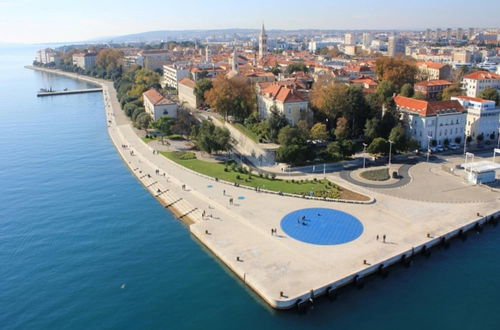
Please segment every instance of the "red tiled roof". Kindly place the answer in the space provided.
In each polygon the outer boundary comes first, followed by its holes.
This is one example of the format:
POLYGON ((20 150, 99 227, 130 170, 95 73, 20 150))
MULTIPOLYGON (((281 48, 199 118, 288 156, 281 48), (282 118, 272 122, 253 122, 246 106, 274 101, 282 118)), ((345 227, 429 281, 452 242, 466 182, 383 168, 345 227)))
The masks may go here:
MULTIPOLYGON (((299 92, 292 88, 287 87, 282 84, 273 83, 269 83, 268 85, 261 90, 261 94, 279 101, 284 103, 293 102, 302 102, 306 101, 304 97, 302 97, 299 92)), ((260 84, 261 87, 266 85, 260 84)))
POLYGON ((492 101, 480 98, 475 97, 463 96, 454 96, 453 98, 461 99, 466 100, 472 101, 475 102, 482 103, 495 102, 493 101, 492 101))
POLYGON ((427 62, 417 62, 417 66, 426 66, 428 68, 436 69, 440 69, 444 67, 445 65, 445 64, 429 61, 425 61, 427 62))
POLYGON ((437 86, 448 85, 452 85, 452 82, 445 80, 431 80, 429 81, 423 81, 415 83, 415 86, 437 86))
POLYGON ((462 106, 459 102, 455 100, 447 101, 429 101, 419 100, 397 95, 399 96, 394 97, 394 100, 398 108, 403 108, 411 112, 415 112, 423 116, 433 116, 437 114, 443 113, 456 112, 464 112, 464 108, 462 106))
POLYGON ((192 80, 188 78, 184 78, 178 82, 180 83, 178 84, 181 84, 194 89, 196 85, 196 83, 192 80))
POLYGON ((491 72, 485 71, 477 71, 464 76, 464 79, 473 79, 477 80, 492 79, 500 79, 500 75, 491 72))
POLYGON ((143 93, 143 96, 147 98, 153 105, 164 105, 175 104, 175 102, 174 102, 160 94, 156 89, 152 88, 147 91, 143 93))

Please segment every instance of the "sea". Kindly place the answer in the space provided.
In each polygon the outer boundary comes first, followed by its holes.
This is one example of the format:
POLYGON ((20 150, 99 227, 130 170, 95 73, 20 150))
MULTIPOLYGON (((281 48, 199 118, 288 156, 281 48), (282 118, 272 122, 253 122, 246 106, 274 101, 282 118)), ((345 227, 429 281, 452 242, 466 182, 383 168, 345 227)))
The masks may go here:
POLYGON ((0 329, 292 329, 500 329, 500 228, 488 226, 482 233, 469 233, 467 241, 453 240, 449 249, 435 249, 429 258, 418 257, 410 268, 394 267, 387 278, 375 277, 367 281, 362 289, 350 288, 341 292, 336 300, 318 299, 307 313, 272 310, 248 289, 190 235, 188 228, 158 203, 131 174, 115 150, 107 134, 101 93, 36 98, 39 88, 68 89, 89 87, 86 83, 26 69, 22 66, 32 63, 36 49, 46 45, 0 46, 0 329))

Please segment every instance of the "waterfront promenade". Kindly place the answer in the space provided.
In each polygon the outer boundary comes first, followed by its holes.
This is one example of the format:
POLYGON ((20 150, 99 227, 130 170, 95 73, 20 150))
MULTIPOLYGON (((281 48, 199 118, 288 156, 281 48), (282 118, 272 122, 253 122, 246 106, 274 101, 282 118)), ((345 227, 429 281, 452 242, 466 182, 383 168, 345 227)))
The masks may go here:
MULTIPOLYGON (((493 192, 480 191, 491 197, 477 202, 472 195, 470 203, 428 202, 418 200, 420 196, 430 197, 431 193, 411 184, 399 189, 413 189, 412 194, 416 199, 403 198, 373 189, 355 186, 335 174, 328 175, 329 179, 348 188, 373 197, 378 202, 370 204, 356 204, 319 201, 262 193, 217 182, 183 168, 157 153, 137 136, 129 120, 121 111, 112 82, 64 72, 56 73, 97 84, 102 86, 109 135, 119 153, 130 170, 155 197, 189 225, 189 231, 241 279, 274 308, 288 308, 294 306, 298 299, 307 300, 311 295, 315 296, 324 292, 326 288, 339 286, 351 281, 357 274, 361 277, 378 269, 379 265, 398 260, 402 254, 409 254, 412 250, 438 242, 442 235, 449 235, 463 227, 470 225, 499 210, 499 195, 493 192), (304 243, 288 236, 281 230, 280 220, 291 211, 310 207, 331 208, 351 214, 362 222, 363 232, 360 237, 346 244, 334 245, 319 245, 304 243), (386 234, 386 243, 375 238, 386 234), (271 228, 277 228, 277 235, 271 235, 271 228), (229 204, 229 198, 233 198, 236 203, 229 204)), ((468 187, 464 186, 461 194, 467 196, 468 187)), ((36 68, 43 71, 54 72, 46 69, 36 68)))

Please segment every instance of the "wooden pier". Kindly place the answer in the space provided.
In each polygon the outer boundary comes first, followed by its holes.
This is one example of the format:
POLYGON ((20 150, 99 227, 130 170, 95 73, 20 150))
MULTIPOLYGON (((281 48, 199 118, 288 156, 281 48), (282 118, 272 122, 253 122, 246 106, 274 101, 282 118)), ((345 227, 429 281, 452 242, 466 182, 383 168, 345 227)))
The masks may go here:
POLYGON ((91 93, 98 92, 102 92, 102 88, 90 88, 88 89, 66 90, 54 91, 41 91, 37 93, 38 98, 39 97, 48 96, 59 95, 72 94, 91 93))

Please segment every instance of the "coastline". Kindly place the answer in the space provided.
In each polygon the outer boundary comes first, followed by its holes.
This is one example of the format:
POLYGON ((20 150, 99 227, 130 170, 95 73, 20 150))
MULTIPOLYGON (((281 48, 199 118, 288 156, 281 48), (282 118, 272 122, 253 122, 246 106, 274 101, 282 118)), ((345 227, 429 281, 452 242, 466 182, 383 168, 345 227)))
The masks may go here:
MULTIPOLYGON (((383 255, 374 254, 374 261, 368 268, 357 261, 366 249, 351 257, 357 262, 349 262, 346 269, 332 271, 331 266, 321 267, 307 259, 320 250, 311 246, 312 254, 303 256, 296 253, 284 261, 280 260, 302 248, 299 243, 292 247, 269 238, 267 228, 263 231, 260 224, 254 224, 253 220, 267 221, 255 218, 254 214, 236 207, 229 207, 220 196, 216 197, 212 195, 213 187, 204 190, 203 185, 210 180, 190 171, 160 155, 152 156, 154 150, 138 137, 130 126, 130 122, 121 111, 112 82, 57 70, 35 67, 26 68, 56 74, 102 86, 108 133, 115 148, 129 169, 152 195, 182 221, 187 224, 190 231, 204 246, 249 287, 273 308, 284 309, 294 307, 299 300, 303 302, 322 294, 328 294, 338 288, 411 257, 416 253, 425 252, 432 246, 442 243, 491 218, 491 213, 486 210, 485 216, 468 218, 457 223, 441 225, 433 238, 405 238, 399 247, 392 249, 387 248, 383 255), (289 259, 285 276, 287 298, 278 296, 283 265, 289 259), (208 210, 216 215, 210 219, 203 218, 201 205, 208 205, 208 210), (150 174, 161 168, 167 176, 150 174), (180 189, 184 181, 191 180, 186 190, 180 189), (243 255, 244 262, 234 261, 242 253, 248 253, 243 255), (254 236, 251 241, 242 239, 250 233, 254 236), (259 255, 252 251, 252 245, 259 248, 259 255), (302 283, 296 283, 297 276, 302 279, 302 283), (276 279, 267 280, 270 275, 276 276, 276 279), (253 266, 263 268, 254 272, 253 266), (290 262, 296 262, 298 266, 291 265, 290 262), (222 229, 218 221, 224 223, 222 229), (322 277, 321 271, 328 273, 322 277), (249 266, 245 265, 248 258, 249 266), (268 264, 272 266, 270 271, 268 264)), ((329 202, 271 195, 259 197, 258 202, 262 203, 262 198, 269 198, 268 206, 278 199, 290 203, 287 207, 276 205, 277 214, 259 213, 259 217, 270 217, 287 212, 291 207, 323 205, 329 202)), ((365 212, 377 211, 372 207, 380 207, 372 203, 368 205, 334 205, 340 209, 347 209, 351 212, 358 212, 358 217, 365 212)), ((369 223, 379 220, 380 216, 399 218, 386 211, 369 217, 366 230, 369 236, 376 235, 369 223)), ((248 195, 243 197, 254 200, 256 195, 252 191, 242 192, 238 189, 232 189, 231 193, 248 195)), ((339 249, 341 254, 350 250, 345 247, 334 247, 339 249)), ((330 253, 338 251, 332 249, 326 250, 330 253)), ((276 226, 276 221, 271 223, 276 226)))

